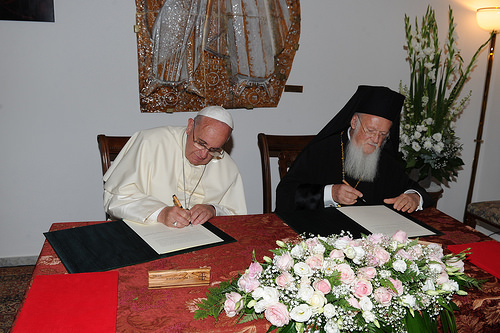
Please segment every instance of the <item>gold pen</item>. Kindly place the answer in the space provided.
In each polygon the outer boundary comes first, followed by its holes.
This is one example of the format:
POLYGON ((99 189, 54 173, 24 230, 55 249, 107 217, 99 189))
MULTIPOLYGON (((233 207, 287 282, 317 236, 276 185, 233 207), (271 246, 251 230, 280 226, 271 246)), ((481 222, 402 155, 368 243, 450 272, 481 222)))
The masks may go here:
MULTIPOLYGON (((182 209, 183 209, 183 208, 179 200, 178 199, 175 194, 172 196, 173 200, 173 201, 175 205, 176 206, 182 209)), ((189 221, 189 225, 192 226, 193 226, 191 222, 192 221, 189 221)))
POLYGON ((171 197, 173 197, 173 201, 175 205, 176 206, 180 208, 183 208, 180 202, 176 196, 175 194, 171 197))
MULTIPOLYGON (((342 182, 347 185, 351 187, 353 187, 344 179, 343 178, 342 182)), ((364 199, 362 198, 364 197, 358 197, 362 202, 366 203, 366 200, 364 199)))

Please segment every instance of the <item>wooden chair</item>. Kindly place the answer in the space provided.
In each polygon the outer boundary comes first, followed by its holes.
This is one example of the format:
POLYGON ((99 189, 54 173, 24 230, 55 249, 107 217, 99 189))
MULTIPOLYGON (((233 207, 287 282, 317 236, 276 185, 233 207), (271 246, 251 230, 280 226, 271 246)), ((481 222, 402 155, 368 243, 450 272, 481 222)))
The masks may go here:
POLYGON ((477 202, 469 203, 466 208, 465 217, 465 224, 475 228, 478 220, 500 229, 500 201, 484 201, 482 202, 477 202))
POLYGON ((97 139, 98 145, 101 157, 102 173, 105 174, 123 147, 131 137, 127 136, 107 136, 103 134, 98 134, 97 139))
MULTIPOLYGON (((102 174, 104 175, 107 171, 123 147, 131 137, 127 136, 107 136, 103 134, 99 134, 97 137, 97 140, 101 158, 102 174)), ((106 212, 106 220, 110 219, 110 217, 106 212)))
POLYGON ((262 133, 258 133, 258 144, 260 152, 262 170, 263 192, 263 213, 272 213, 271 173, 270 166, 270 157, 278 157, 278 166, 280 179, 284 176, 297 156, 303 149, 316 135, 269 135, 262 133))

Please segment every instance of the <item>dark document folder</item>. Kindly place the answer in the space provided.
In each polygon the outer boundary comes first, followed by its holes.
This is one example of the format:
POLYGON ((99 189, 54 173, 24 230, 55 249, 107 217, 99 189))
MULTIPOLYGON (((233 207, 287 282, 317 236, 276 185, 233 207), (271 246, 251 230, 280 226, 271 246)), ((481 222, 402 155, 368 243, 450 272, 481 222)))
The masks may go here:
MULTIPOLYGON (((349 231, 354 238, 360 238, 362 234, 367 235, 373 233, 342 212, 341 209, 331 207, 326 209, 314 210, 291 211, 274 213, 299 234, 308 233, 315 235, 328 236, 334 234, 338 234, 342 231, 349 231)), ((409 214, 396 211, 390 207, 384 206, 392 211, 402 216, 404 220, 411 224, 417 224, 420 233, 410 237, 420 237, 432 235, 441 235, 442 233, 413 217, 409 214)), ((379 208, 374 205, 373 208, 379 208)))
POLYGON ((98 272, 141 263, 179 254, 236 241, 230 236, 208 222, 202 225, 221 238, 223 241, 181 250, 160 255, 156 252, 122 220, 73 228, 43 233, 59 257, 69 273, 98 272))
POLYGON ((349 231, 354 238, 360 238, 362 234, 368 235, 372 233, 344 214, 334 207, 329 208, 318 210, 304 210, 296 211, 276 212, 275 214, 299 234, 303 234, 303 233, 316 235, 327 236, 334 234, 340 234, 341 231, 349 231))

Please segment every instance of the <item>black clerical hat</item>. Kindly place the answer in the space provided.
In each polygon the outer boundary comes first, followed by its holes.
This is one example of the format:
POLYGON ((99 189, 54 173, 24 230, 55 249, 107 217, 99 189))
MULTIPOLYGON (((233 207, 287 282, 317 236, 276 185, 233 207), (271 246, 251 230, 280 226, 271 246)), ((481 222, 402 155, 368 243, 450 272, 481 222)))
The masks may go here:
POLYGON ((386 118, 394 123, 395 121, 399 123, 401 109, 405 98, 404 96, 386 87, 378 86, 369 86, 363 85, 358 87, 357 91, 353 98, 355 97, 356 104, 351 112, 351 117, 356 112, 369 114, 386 118))
POLYGON ((400 113, 404 102, 405 97, 401 94, 383 86, 376 86, 360 85, 355 93, 347 103, 336 115, 318 134, 311 143, 317 142, 345 130, 349 127, 352 116, 356 113, 364 113, 383 117, 393 122, 390 130, 390 137, 384 148, 392 153, 397 153, 399 142, 400 113))

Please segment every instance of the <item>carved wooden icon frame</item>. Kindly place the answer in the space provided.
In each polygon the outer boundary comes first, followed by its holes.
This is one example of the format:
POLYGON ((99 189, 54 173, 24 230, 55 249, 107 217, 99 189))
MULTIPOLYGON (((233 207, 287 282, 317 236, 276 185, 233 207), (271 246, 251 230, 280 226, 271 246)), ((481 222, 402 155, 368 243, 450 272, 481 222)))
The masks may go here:
POLYGON ((137 36, 140 104, 141 112, 174 112, 197 111, 208 105, 220 105, 226 108, 238 108, 277 107, 292 67, 293 58, 298 47, 300 32, 300 9, 299 0, 136 0, 136 24, 135 31, 137 36))

